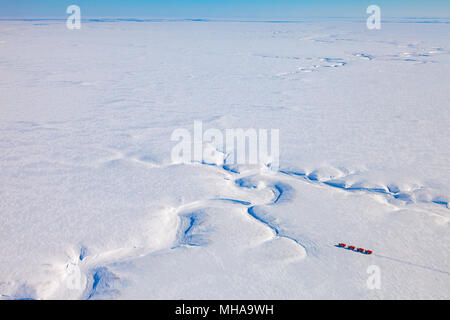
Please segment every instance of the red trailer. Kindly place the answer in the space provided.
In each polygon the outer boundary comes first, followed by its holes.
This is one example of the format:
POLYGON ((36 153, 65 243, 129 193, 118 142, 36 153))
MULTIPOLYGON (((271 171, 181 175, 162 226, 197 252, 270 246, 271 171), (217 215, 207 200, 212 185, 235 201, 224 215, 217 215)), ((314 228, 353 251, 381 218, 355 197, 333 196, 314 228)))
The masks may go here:
POLYGON ((337 246, 343 248, 347 248, 349 250, 355 251, 361 253, 370 255, 374 252, 371 250, 367 250, 363 248, 359 247, 356 247, 352 245, 348 245, 348 246, 344 243, 338 243, 337 246))

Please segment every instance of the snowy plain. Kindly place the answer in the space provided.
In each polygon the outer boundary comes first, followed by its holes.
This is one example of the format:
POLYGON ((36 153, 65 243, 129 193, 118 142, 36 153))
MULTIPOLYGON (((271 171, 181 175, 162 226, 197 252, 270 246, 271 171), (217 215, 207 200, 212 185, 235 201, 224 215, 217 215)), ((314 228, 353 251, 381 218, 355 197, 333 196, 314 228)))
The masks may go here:
POLYGON ((0 299, 410 299, 450 299, 450 21, 395 20, 383 21, 382 30, 368 30, 364 21, 329 20, 278 21, 130 21, 108 20, 83 21, 81 30, 68 30, 62 20, 0 21, 0 299), (267 175, 256 166, 228 166, 223 162, 212 163, 172 164, 170 135, 177 127, 192 130, 194 121, 202 121, 207 128, 255 128, 280 130, 280 172, 267 175), (379 290, 367 288, 368 267, 379 266, 381 283, 379 290), (374 251, 368 256, 335 246, 339 241, 374 251))

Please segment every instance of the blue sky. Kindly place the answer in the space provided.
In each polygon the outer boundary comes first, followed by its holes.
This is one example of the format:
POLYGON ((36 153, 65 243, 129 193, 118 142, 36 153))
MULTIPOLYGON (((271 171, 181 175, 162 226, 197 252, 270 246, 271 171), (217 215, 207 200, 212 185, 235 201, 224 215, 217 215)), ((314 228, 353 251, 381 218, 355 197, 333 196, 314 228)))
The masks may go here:
POLYGON ((368 1, 362 0, 325 0, 321 1, 305 0, 230 0, 226 1, 212 0, 69 0, 0 0, 0 17, 19 18, 63 18, 67 16, 65 10, 68 5, 75 4, 81 7, 83 17, 124 17, 147 18, 274 18, 278 19, 283 18, 292 19, 306 17, 366 17, 365 9, 368 5, 375 4, 380 6, 384 17, 450 17, 450 0, 372 0, 368 1))

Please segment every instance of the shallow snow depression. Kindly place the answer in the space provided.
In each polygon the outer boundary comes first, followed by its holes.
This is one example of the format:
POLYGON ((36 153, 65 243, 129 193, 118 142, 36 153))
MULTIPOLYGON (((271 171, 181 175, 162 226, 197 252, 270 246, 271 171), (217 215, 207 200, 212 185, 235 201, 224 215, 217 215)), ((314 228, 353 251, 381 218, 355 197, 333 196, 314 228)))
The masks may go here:
MULTIPOLYGON (((195 21, 137 22, 100 20, 82 23, 82 30, 68 30, 62 21, 0 21, 0 294, 3 299, 94 299, 117 298, 182 299, 419 298, 450 298, 449 228, 450 170, 450 24, 444 20, 423 23, 419 20, 384 22, 381 30, 367 30, 364 21, 321 20, 290 23, 195 21), (225 154, 216 161, 173 165, 171 133, 180 127, 192 130, 194 121, 201 121, 205 127, 223 130, 230 128, 280 129, 280 172, 268 175, 257 166, 228 165, 225 154), (368 255, 337 247, 339 241, 374 251, 368 255)), ((208 145, 222 152, 220 146, 208 145)))

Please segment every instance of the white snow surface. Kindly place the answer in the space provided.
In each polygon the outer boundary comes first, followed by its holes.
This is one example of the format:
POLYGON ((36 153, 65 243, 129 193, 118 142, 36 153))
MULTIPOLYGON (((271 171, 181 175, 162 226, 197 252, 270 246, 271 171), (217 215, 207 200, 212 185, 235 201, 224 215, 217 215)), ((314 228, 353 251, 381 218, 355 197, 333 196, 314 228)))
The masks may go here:
POLYGON ((143 21, 84 21, 81 30, 67 30, 64 21, 0 21, 0 299, 450 299, 450 23, 445 20, 423 23, 419 20, 383 22, 381 30, 367 30, 364 21, 314 20, 285 23, 246 21, 143 21), (169 140, 174 129, 185 128, 191 131, 196 120, 208 128, 280 129, 280 173, 266 174, 256 166, 225 166, 219 163, 172 164, 170 153, 176 142, 169 140), (380 289, 368 289, 368 268, 374 264, 380 271, 380 289), (374 250, 370 256, 335 247, 340 242, 374 250))

